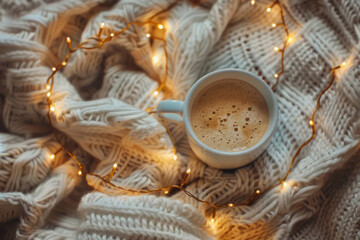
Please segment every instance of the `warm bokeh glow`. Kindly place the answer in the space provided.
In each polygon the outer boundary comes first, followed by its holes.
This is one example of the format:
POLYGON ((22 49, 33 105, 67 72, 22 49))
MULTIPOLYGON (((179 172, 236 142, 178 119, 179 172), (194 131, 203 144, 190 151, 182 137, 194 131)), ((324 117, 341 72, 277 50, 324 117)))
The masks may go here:
POLYGON ((160 58, 156 55, 157 56, 154 56, 153 55, 152 60, 154 64, 158 63, 159 59, 160 58))

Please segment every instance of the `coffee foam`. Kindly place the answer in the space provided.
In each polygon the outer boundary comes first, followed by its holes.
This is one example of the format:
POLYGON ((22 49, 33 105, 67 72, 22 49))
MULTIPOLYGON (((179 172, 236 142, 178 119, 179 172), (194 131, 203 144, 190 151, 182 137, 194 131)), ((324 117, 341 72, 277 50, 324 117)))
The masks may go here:
POLYGON ((215 83, 202 90, 195 100, 193 104, 191 115, 191 121, 193 129, 198 138, 209 147, 219 150, 229 152, 236 152, 244 150, 256 144, 262 137, 265 133, 268 127, 269 117, 269 113, 266 101, 259 91, 250 84, 240 80, 232 79, 227 79, 219 83, 215 83))

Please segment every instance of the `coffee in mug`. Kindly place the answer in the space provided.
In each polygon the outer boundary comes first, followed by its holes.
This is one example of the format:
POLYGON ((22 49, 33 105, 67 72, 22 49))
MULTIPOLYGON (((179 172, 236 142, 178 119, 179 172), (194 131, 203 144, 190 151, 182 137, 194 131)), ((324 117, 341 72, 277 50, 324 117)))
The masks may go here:
POLYGON ((157 113, 160 118, 180 123, 183 122, 190 146, 196 156, 210 166, 222 169, 229 169, 244 166, 258 157, 268 146, 277 126, 279 113, 276 98, 270 87, 259 77, 249 72, 237 69, 223 69, 205 75, 194 84, 189 91, 184 101, 172 100, 165 100, 160 102, 157 107, 157 113))
POLYGON ((213 83, 202 90, 195 99, 192 107, 191 118, 191 124, 193 129, 199 140, 211 148, 227 152, 239 152, 247 149, 259 142, 267 130, 269 121, 269 113, 266 101, 260 92, 253 86, 247 82, 236 79, 224 79, 223 81, 213 83))

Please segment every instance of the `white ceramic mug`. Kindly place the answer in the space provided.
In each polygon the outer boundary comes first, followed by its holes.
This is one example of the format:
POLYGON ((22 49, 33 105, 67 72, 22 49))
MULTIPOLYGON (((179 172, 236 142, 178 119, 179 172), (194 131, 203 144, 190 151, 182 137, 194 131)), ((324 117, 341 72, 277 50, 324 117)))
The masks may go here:
POLYGON ((255 160, 266 148, 269 144, 272 136, 276 129, 278 121, 278 107, 276 98, 271 89, 264 81, 257 76, 249 72, 235 69, 225 69, 210 73, 204 76, 194 84, 187 94, 185 101, 166 100, 159 102, 157 109, 158 116, 166 120, 180 122, 184 122, 186 131, 190 145, 194 153, 204 162, 213 167, 223 169, 230 169, 243 166, 255 160), (267 104, 269 113, 269 121, 267 130, 261 139, 256 144, 245 150, 237 152, 227 152, 214 149, 209 147, 199 140, 194 131, 191 122, 191 114, 194 101, 202 89, 215 82, 220 82, 228 78, 237 79, 248 83, 255 87, 263 96, 267 104))

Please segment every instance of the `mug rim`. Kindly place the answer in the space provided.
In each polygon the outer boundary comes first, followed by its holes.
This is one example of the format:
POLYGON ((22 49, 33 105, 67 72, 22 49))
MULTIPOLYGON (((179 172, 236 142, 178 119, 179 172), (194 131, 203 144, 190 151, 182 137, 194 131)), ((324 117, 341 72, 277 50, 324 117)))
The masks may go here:
MULTIPOLYGON (((278 107, 276 98, 273 92, 267 83, 254 74, 245 70, 235 69, 227 68, 229 69, 222 69, 211 72, 205 75, 198 80, 190 89, 185 99, 184 103, 183 114, 183 118, 186 130, 191 137, 198 144, 204 149, 212 153, 219 155, 229 156, 233 157, 246 155, 251 154, 259 150, 263 144, 266 144, 267 140, 271 138, 276 129, 278 120, 278 107), (215 149, 210 147, 201 141, 197 136, 193 130, 191 123, 189 111, 191 111, 189 104, 190 100, 194 97, 193 94, 195 90, 203 82, 207 81, 211 76, 223 73, 230 72, 240 73, 248 75, 256 81, 260 82, 264 86, 266 90, 270 92, 271 101, 274 106, 273 112, 274 112, 271 124, 268 127, 262 138, 255 144, 247 149, 241 151, 233 152, 228 152, 215 149)), ((255 86, 249 82, 253 86, 261 93, 264 98, 264 94, 255 86)), ((268 106, 269 112, 270 110, 268 106)), ((270 117, 270 111, 269 114, 270 117)))

